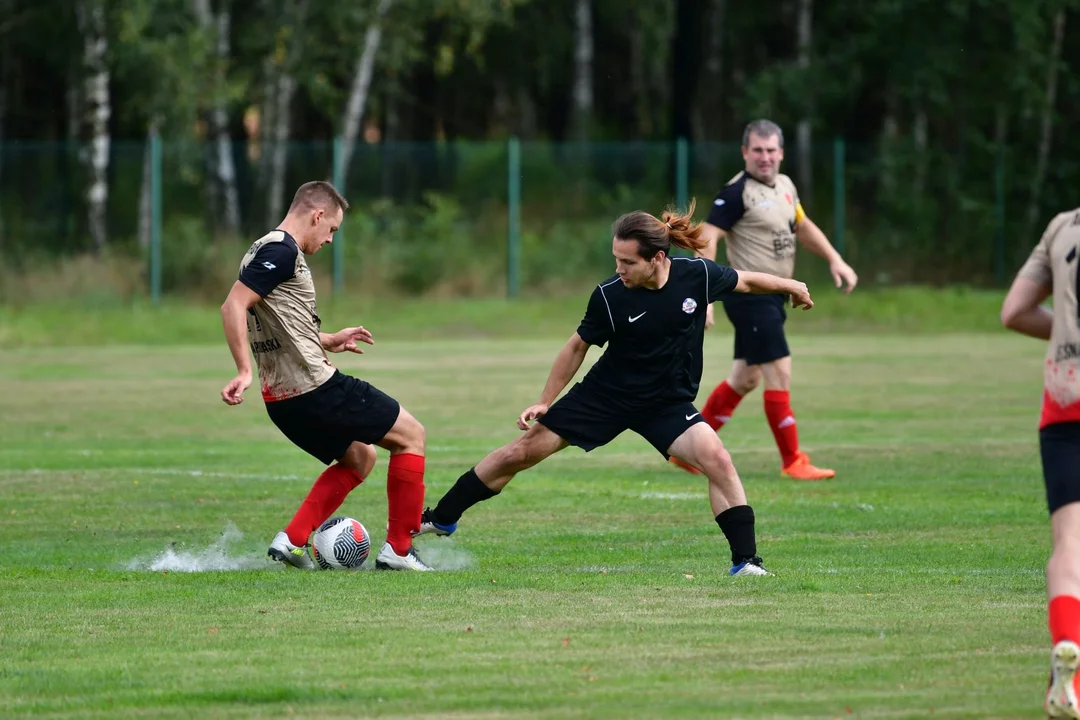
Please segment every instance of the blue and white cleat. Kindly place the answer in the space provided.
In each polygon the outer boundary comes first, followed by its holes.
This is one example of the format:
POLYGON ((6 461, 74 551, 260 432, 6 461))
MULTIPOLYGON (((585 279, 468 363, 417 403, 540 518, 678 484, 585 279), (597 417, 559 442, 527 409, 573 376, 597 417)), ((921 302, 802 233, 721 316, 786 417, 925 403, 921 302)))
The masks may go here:
POLYGON ((732 576, 756 576, 773 575, 762 567, 762 559, 756 556, 747 559, 738 564, 734 565, 728 573, 732 576))
POLYGON ((433 521, 432 512, 429 507, 423 511, 419 530, 415 535, 433 534, 437 536, 450 536, 457 530, 457 523, 445 524, 440 524, 433 521))

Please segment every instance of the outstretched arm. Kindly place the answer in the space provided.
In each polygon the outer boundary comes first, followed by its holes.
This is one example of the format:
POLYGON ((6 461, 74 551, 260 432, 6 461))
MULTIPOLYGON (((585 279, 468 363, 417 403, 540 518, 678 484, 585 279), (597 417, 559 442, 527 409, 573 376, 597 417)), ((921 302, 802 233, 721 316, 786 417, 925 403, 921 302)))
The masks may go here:
POLYGON ((813 302, 810 297, 809 291, 805 283, 792 279, 786 279, 766 273, 737 270, 738 281, 734 289, 737 292, 759 294, 781 293, 791 295, 793 307, 803 306, 808 310, 813 307, 813 302))
POLYGON ((851 292, 855 287, 858 281, 858 277, 852 268, 844 261, 839 253, 831 244, 823 232, 809 217, 803 215, 797 225, 795 234, 798 241, 811 252, 825 259, 829 264, 830 272, 838 289, 846 282, 845 292, 851 292))
POLYGON ((1019 333, 1046 340, 1050 339, 1053 320, 1053 311, 1040 305, 1050 296, 1051 288, 1023 275, 1018 275, 1014 281, 1003 302, 1001 313, 1001 322, 1007 328, 1019 333))
POLYGON ((520 429, 525 430, 529 428, 529 422, 543 416, 554 401, 580 368, 590 346, 576 332, 566 343, 560 351, 554 362, 538 403, 531 406, 521 413, 517 423, 520 429))

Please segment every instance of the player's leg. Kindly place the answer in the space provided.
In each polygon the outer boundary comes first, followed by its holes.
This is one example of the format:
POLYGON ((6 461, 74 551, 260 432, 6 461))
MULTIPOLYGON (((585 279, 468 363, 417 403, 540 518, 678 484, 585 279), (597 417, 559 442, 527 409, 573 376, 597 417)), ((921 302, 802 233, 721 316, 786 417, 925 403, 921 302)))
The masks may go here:
MULTIPOLYGON (((376 461, 375 449, 370 445, 353 441, 343 456, 325 470, 317 479, 285 530, 278 534, 268 552, 275 559, 292 564, 291 557, 307 559, 305 548, 312 533, 338 509, 347 495, 369 475, 376 461)), ((306 568, 308 563, 300 560, 306 568)))
POLYGON ((461 476, 435 507, 424 512, 421 534, 449 535, 455 531, 457 522, 467 509, 498 494, 515 475, 570 445, 578 446, 588 452, 611 441, 627 427, 625 414, 616 409, 608 399, 597 395, 577 384, 563 397, 551 406, 546 414, 515 440, 490 453, 479 463, 461 476))
POLYGON ((790 404, 790 391, 792 368, 792 357, 788 355, 771 361, 762 363, 758 366, 764 378, 764 406, 766 417, 782 459, 782 474, 795 480, 821 480, 835 477, 835 470, 816 467, 810 463, 808 455, 800 450, 796 419, 790 404))
POLYGON ((1046 568, 1048 598, 1048 621, 1052 644, 1051 665, 1051 682, 1046 701, 1046 712, 1053 718, 1080 718, 1080 704, 1076 679, 1080 665, 1080 423, 1062 423, 1048 426, 1040 432, 1040 445, 1048 505, 1051 514, 1052 552, 1046 568))
POLYGON ((714 518, 729 543, 732 560, 731 575, 761 575, 768 574, 761 566, 761 559, 757 555, 753 510, 748 504, 743 486, 729 454, 717 434, 706 424, 691 403, 685 402, 652 409, 634 421, 630 428, 640 434, 665 456, 676 457, 701 471, 708 478, 710 503, 714 518))
POLYGON ((424 511, 421 534, 432 533, 443 536, 452 534, 456 529, 457 522, 468 509, 499 494, 515 475, 531 467, 568 446, 567 441, 539 422, 513 441, 491 452, 475 466, 464 473, 444 495, 435 507, 424 511))
POLYGON ((424 426, 404 408, 399 406, 399 413, 392 427, 376 444, 391 452, 387 475, 388 525, 386 542, 376 559, 376 567, 380 569, 431 570, 417 556, 413 547, 413 537, 419 532, 424 499, 425 447, 426 438, 424 426))

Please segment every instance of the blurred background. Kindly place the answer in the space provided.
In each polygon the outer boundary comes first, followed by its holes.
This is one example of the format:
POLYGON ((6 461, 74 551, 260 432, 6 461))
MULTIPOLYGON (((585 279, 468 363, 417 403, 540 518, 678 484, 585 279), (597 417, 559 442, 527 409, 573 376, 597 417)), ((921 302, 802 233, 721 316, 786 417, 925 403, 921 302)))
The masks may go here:
MULTIPOLYGON (((221 300, 249 243, 279 222, 298 183, 332 178, 353 204, 336 244, 312 262, 323 291, 357 296, 526 297, 574 291, 610 271, 609 228, 617 214, 697 199, 702 220, 710 199, 742 166, 738 144, 746 122, 766 116, 785 128, 785 170, 797 183, 805 207, 871 287, 914 284, 1004 287, 1052 215, 1077 204, 1080 152, 1080 1, 1060 0, 786 0, 770 3, 704 0, 0 0, 0 302, 13 306, 59 298, 221 300)), ((822 271, 804 252, 799 275, 822 271)))

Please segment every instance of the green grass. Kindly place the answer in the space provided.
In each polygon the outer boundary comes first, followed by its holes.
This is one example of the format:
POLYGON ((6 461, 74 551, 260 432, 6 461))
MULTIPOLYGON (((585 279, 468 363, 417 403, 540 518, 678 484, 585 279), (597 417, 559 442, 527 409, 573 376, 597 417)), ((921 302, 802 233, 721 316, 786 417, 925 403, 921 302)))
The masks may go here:
MULTIPOLYGON (((335 302, 326 292, 320 310, 327 328, 361 323, 373 331, 378 339, 440 339, 470 337, 568 337, 581 318, 592 285, 585 284, 577 295, 529 296, 516 302, 497 298, 480 299, 416 298, 374 299, 351 296, 335 302)), ((65 298, 53 304, 41 304, 0 306, 0 346, 78 346, 117 343, 165 345, 218 342, 222 340, 218 305, 201 305, 168 299, 157 309, 145 301, 129 304, 116 301, 80 302, 65 298)), ((811 286, 817 305, 811 312, 790 313, 789 328, 792 332, 939 333, 997 331, 1002 292, 955 287, 939 289, 918 287, 881 288, 861 287, 848 297, 826 284, 811 286)), ((721 310, 717 321, 725 322, 721 310)))
MULTIPOLYGON (((759 550, 776 577, 731 579, 725 544, 710 514, 703 482, 677 470, 631 433, 588 455, 571 448, 521 476, 501 496, 470 511, 453 539, 422 538, 419 550, 444 572, 427 575, 295 572, 271 565, 262 558, 268 541, 290 516, 321 466, 279 437, 254 393, 240 408, 225 408, 216 395, 233 370, 224 345, 185 345, 144 321, 157 345, 113 345, 74 326, 57 342, 96 341, 97 347, 47 347, 56 324, 15 314, 0 360, 0 715, 38 717, 701 718, 1037 718, 1048 667, 1043 571, 1049 540, 1036 440, 1042 344, 1003 334, 795 333, 795 404, 803 444, 818 462, 837 468, 838 480, 813 485, 783 481, 758 394, 747 399, 723 434, 758 514, 759 550), (244 569, 196 573, 149 569, 167 553, 244 569)), ((428 426, 428 500, 434 500, 486 452, 516 436, 513 419, 537 395, 567 327, 538 338, 405 340, 395 324, 365 357, 340 357, 341 366, 396 396, 428 426)), ((376 471, 342 506, 380 540, 384 526, 386 454, 381 451, 376 471)), ((725 327, 707 338, 706 385, 727 370, 731 337, 725 327)), ((215 329, 195 328, 208 311, 168 308, 166 318, 191 317, 192 337, 215 339, 215 329)), ((107 314, 99 328, 116 338, 120 316, 107 314)), ((455 315, 440 302, 427 307, 437 318, 455 315)))

